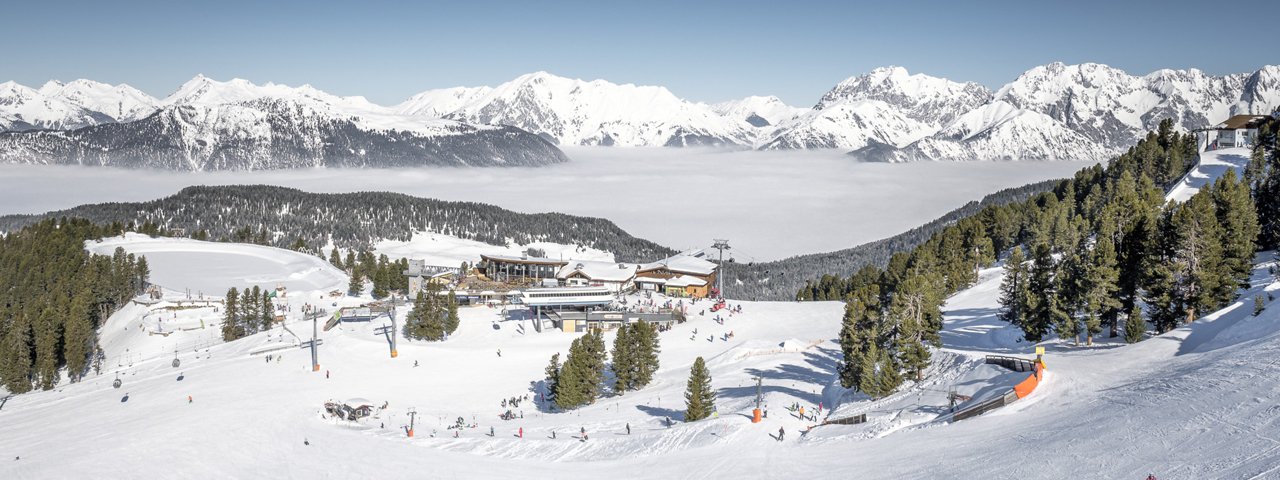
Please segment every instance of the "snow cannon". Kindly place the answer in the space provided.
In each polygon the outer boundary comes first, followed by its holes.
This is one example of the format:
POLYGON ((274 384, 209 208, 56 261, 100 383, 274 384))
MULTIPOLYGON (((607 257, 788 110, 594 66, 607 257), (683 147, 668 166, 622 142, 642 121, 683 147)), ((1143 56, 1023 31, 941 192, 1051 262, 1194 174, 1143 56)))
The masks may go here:
POLYGON ((395 358, 398 356, 398 352, 394 349, 392 349, 390 354, 391 358, 395 358))
POLYGON ((762 420, 762 413, 760 408, 753 409, 752 423, 760 423, 762 420))

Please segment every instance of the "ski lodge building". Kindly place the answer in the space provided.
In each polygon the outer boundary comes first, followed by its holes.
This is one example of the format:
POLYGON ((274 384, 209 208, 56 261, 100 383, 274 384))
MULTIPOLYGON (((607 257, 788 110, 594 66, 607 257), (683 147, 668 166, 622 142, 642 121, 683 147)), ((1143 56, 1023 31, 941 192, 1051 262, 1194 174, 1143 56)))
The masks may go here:
POLYGON ((1258 133, 1258 128, 1270 117, 1267 115, 1235 115, 1212 127, 1194 130, 1198 134, 1203 133, 1202 150, 1214 150, 1223 148, 1246 147, 1253 147, 1258 133))
POLYGON ((678 254, 659 261, 641 265, 637 269, 635 283, 638 289, 659 292, 675 297, 705 298, 711 295, 718 272, 718 265, 703 258, 706 252, 697 251, 678 254))
POLYGON ((525 281, 529 280, 538 281, 546 279, 555 279, 560 269, 567 265, 569 261, 537 257, 532 257, 526 254, 519 256, 495 255, 481 255, 481 260, 476 267, 489 279, 502 282, 525 281))

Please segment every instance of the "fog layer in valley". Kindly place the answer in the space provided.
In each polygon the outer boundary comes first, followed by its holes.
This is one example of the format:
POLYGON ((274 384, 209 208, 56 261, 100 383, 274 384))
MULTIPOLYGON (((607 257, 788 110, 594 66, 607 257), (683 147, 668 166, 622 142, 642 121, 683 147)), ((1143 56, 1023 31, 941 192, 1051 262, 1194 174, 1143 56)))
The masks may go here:
POLYGON ((731 152, 701 149, 579 148, 564 148, 572 162, 544 168, 319 169, 242 172, 182 173, 83 167, 0 165, 0 214, 43 212, 88 203, 150 200, 172 194, 185 186, 205 184, 274 184, 318 192, 391 191, 418 196, 489 203, 520 212, 556 212, 609 218, 632 234, 678 249, 708 246, 713 238, 729 238, 737 261, 757 261, 846 248, 902 232, 995 190, 1070 175, 1087 164, 1074 162, 927 162, 892 164, 859 162, 838 152, 731 152))

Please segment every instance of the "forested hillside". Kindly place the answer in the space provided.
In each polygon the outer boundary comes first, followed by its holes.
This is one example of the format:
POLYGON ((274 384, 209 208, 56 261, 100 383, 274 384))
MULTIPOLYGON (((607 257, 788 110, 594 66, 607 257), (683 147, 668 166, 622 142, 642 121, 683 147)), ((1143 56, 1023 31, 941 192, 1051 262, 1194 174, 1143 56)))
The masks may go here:
POLYGON ((930 239, 938 231, 962 218, 970 216, 989 206, 1021 202, 1032 196, 1052 189, 1059 181, 1051 180, 1002 190, 988 195, 979 201, 970 202, 928 223, 897 235, 851 248, 831 252, 802 255, 776 261, 744 264, 727 262, 724 266, 726 291, 729 298, 752 300, 789 300, 797 298, 797 290, 803 288, 825 292, 830 291, 830 295, 821 295, 812 299, 840 299, 838 283, 866 265, 885 266, 894 253, 910 250, 930 239), (813 279, 820 276, 817 286, 813 286, 813 279))
POLYGON ((886 267, 867 266, 848 278, 827 277, 799 289, 797 300, 846 300, 846 312, 840 340, 845 359, 840 370, 843 383, 876 397, 893 391, 906 374, 918 378, 929 363, 930 347, 940 346, 941 306, 948 296, 974 283, 979 269, 992 265, 999 256, 1007 259, 1001 317, 1023 329, 1026 339, 1035 343, 1053 334, 1067 340, 1091 342, 1094 336, 1106 332, 1115 337, 1123 330, 1129 342, 1140 341, 1150 325, 1161 333, 1234 301, 1252 269, 1255 250, 1276 248, 1280 175, 1280 163, 1275 154, 1275 122, 1262 130, 1259 146, 1243 180, 1230 171, 1183 203, 1165 202, 1165 191, 1197 163, 1195 138, 1174 132, 1167 121, 1128 151, 1104 166, 1092 166, 1023 202, 988 206, 938 231, 920 247, 892 255, 886 267))
POLYGON ((63 379, 59 371, 64 365, 71 380, 76 381, 91 369, 97 353, 97 328, 114 312, 145 288, 149 273, 145 258, 137 258, 117 248, 113 256, 91 255, 84 249, 84 241, 112 233, 112 229, 77 220, 47 220, 0 237, 0 324, 0 381, 9 392, 22 393, 34 388, 51 389, 63 379))
POLYGON ((93 204, 39 215, 19 215, 0 217, 0 230, 12 230, 47 218, 70 217, 84 218, 96 223, 133 223, 143 232, 168 232, 199 239, 258 243, 318 253, 330 242, 345 249, 366 250, 379 239, 409 240, 415 231, 432 231, 497 245, 524 244, 541 241, 586 246, 615 253, 618 261, 647 262, 673 254, 674 250, 630 235, 608 220, 555 213, 524 214, 481 203, 444 201, 383 192, 365 192, 342 194, 317 194, 284 187, 259 185, 251 186, 191 186, 170 197, 149 202, 93 204))

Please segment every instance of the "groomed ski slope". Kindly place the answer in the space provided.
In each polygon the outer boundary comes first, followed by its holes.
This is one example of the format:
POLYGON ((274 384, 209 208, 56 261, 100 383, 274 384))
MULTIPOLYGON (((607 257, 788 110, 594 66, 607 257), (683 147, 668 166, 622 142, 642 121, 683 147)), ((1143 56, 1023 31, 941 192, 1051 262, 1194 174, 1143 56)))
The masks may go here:
MULTIPOLYGON (((1251 316, 1253 294, 1279 291, 1260 263, 1244 301, 1168 334, 1133 345, 1106 343, 1083 349, 1050 342, 1047 378, 1030 397, 979 418, 952 424, 942 421, 947 389, 1001 389, 1004 373, 979 363, 983 352, 1028 354, 1012 330, 995 319, 1000 269, 985 270, 978 285, 949 299, 943 348, 922 385, 907 384, 899 394, 873 402, 834 386, 840 303, 741 302, 744 311, 718 324, 696 304, 693 320, 662 334, 662 368, 651 386, 568 413, 539 414, 532 401, 521 404, 524 420, 501 421, 501 399, 526 393, 531 381, 540 380, 550 353, 565 351, 574 334, 536 333, 517 320, 502 321, 501 309, 462 308, 462 327, 444 343, 399 342, 399 358, 389 359, 387 342, 372 330, 383 323, 349 324, 321 334, 320 373, 310 371, 307 351, 295 348, 296 338, 279 328, 228 344, 189 347, 204 338, 199 330, 162 336, 137 333, 150 307, 134 305, 114 315, 102 329, 109 358, 122 349, 146 353, 107 364, 102 375, 9 399, 0 412, 0 478, 593 478, 622 476, 647 478, 1145 478, 1272 478, 1280 475, 1280 402, 1275 395, 1280 367, 1280 304, 1273 302, 1260 317, 1251 316), (720 396, 718 418, 664 427, 665 416, 679 420, 687 369, 696 355, 706 357, 720 396), (836 414, 867 412, 867 425, 821 427, 800 436, 806 425, 781 407, 794 402, 829 405, 843 397, 836 414), (361 397, 390 405, 379 417, 357 424, 320 418, 324 400, 361 397), (763 377, 770 417, 759 425, 748 422, 756 376, 763 377), (416 437, 409 440, 400 429, 411 406, 417 410, 416 437), (460 415, 470 423, 457 439, 444 427, 460 415), (250 353, 277 347, 278 363, 250 353), (118 391, 110 386, 117 370, 125 383, 118 391), (782 443, 771 438, 781 426, 788 432, 782 443), (175 346, 182 366, 170 366, 175 346), (585 442, 575 438, 582 427, 591 438, 585 442), (734 340, 717 339, 732 329, 734 340)), ((299 304, 330 302, 321 292, 290 289, 284 302, 295 308, 288 327, 305 338, 311 325, 296 319, 299 304)), ((151 263, 181 262, 194 277, 219 263, 216 255, 173 257, 151 263)), ((361 300, 343 297, 338 304, 355 304, 361 300)))
POLYGON ((1251 155, 1251 148, 1225 148, 1218 150, 1208 150, 1200 153, 1200 160, 1196 167, 1186 174, 1166 195, 1166 200, 1180 203, 1188 200, 1206 186, 1210 185, 1223 175, 1229 170, 1234 170, 1238 178, 1242 175, 1251 155))

